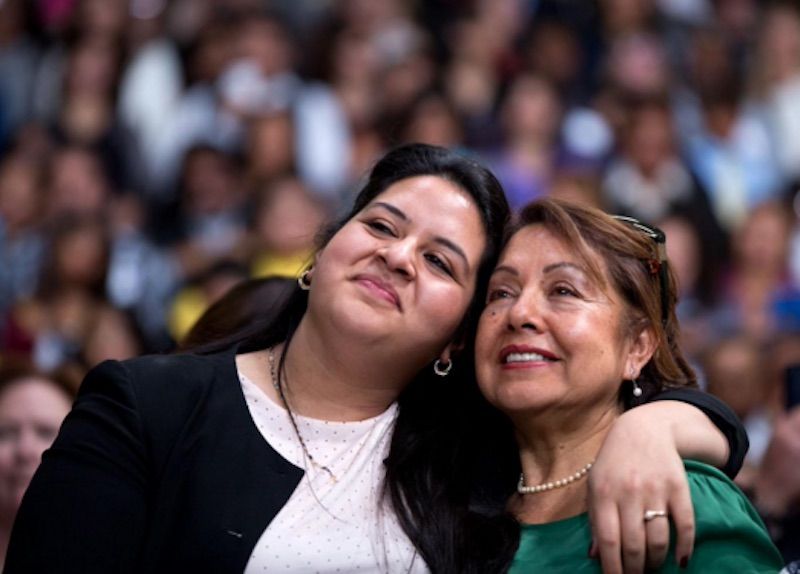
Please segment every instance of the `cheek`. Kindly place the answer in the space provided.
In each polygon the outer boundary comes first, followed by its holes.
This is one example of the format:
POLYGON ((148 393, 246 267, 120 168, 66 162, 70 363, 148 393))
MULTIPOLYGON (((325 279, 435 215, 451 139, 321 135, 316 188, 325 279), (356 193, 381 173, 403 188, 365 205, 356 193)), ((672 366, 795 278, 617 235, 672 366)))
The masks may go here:
POLYGON ((4 475, 13 467, 14 457, 14 444, 5 440, 0 446, 0 475, 4 475))
POLYGON ((493 343, 497 338, 501 324, 501 313, 495 309, 491 310, 485 310, 481 315, 478 325, 475 344, 476 366, 479 371, 488 366, 491 356, 493 343))
POLYGON ((608 322, 601 320, 592 320, 586 317, 575 317, 570 321, 562 321, 558 330, 559 335, 565 343, 577 350, 578 349, 590 356, 596 358, 602 358, 609 350, 609 345, 613 345, 617 339, 616 333, 611 330, 608 322))
POLYGON ((425 298, 425 303, 422 307, 424 316, 429 326, 441 325, 442 329, 451 331, 456 329, 462 322, 471 302, 472 291, 445 285, 437 286, 430 290, 425 298))

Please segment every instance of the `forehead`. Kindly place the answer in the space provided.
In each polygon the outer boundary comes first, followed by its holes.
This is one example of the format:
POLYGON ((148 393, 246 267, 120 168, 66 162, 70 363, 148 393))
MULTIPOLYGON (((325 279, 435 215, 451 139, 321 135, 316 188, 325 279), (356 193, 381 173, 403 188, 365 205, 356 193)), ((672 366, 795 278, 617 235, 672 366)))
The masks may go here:
POLYGON ((415 208, 415 210, 428 210, 443 218, 448 217, 448 210, 457 211, 459 216, 463 216, 464 213, 472 211, 476 217, 479 217, 477 206, 471 196, 457 184, 443 177, 432 175, 426 175, 407 178, 395 182, 377 196, 371 203, 380 202, 392 202, 415 208))
POLYGON ((8 385, 0 395, 0 417, 15 416, 22 416, 26 413, 38 415, 55 413, 56 416, 63 416, 70 407, 71 402, 64 392, 48 381, 33 377, 26 377, 8 385))
POLYGON ((583 264, 580 256, 564 239, 547 228, 542 224, 534 224, 526 226, 514 233, 503 250, 500 258, 501 262, 524 266, 534 265, 557 260, 583 264))
POLYGON ((553 231, 543 224, 539 223, 525 226, 513 235, 502 252, 500 259, 500 264, 513 266, 519 269, 528 269, 546 266, 557 263, 570 263, 582 269, 586 275, 601 285, 609 285, 607 268, 597 251, 588 246, 587 252, 583 252, 569 242, 561 235, 553 231))

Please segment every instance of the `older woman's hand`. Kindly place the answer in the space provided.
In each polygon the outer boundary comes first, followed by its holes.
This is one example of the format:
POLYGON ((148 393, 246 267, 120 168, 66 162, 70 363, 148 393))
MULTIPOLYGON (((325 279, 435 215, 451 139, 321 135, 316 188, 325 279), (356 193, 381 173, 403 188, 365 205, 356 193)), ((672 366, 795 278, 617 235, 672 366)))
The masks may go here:
POLYGON ((618 418, 607 437, 590 474, 590 514, 595 543, 605 573, 638 573, 660 565, 665 559, 669 546, 669 520, 673 522, 676 530, 675 557, 679 565, 687 563, 693 551, 695 525, 693 508, 682 458, 692 458, 720 466, 726 460, 728 445, 723 435, 700 410, 690 405, 673 401, 660 401, 632 409, 618 418), (644 517, 647 510, 667 511, 669 519, 657 517, 645 523, 644 517))

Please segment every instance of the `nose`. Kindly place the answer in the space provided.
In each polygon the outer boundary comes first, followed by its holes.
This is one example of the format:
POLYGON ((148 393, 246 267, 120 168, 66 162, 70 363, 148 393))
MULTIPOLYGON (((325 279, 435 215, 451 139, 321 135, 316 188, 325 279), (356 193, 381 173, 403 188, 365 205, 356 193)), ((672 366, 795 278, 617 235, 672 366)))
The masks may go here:
POLYGON ((43 450, 43 446, 41 442, 37 437, 35 432, 31 429, 24 429, 19 435, 16 446, 16 458, 21 462, 28 464, 38 464, 43 450))
POLYGON ((507 318, 507 329, 510 331, 524 330, 539 331, 542 323, 538 313, 538 304, 533 294, 527 294, 523 292, 514 302, 509 311, 507 318))
POLYGON ((415 274, 414 258, 415 246, 412 237, 395 241, 384 247, 380 252, 380 256, 385 262, 390 271, 397 273, 407 278, 412 278, 415 274))

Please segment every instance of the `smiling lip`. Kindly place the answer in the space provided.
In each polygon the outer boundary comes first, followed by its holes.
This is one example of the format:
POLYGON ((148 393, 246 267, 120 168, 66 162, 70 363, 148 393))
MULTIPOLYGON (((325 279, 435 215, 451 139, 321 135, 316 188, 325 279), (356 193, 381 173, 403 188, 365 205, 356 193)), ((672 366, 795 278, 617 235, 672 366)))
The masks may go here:
POLYGON ((364 287, 366 290, 379 298, 389 302, 399 310, 402 310, 401 304, 398 294, 391 285, 377 276, 364 274, 355 277, 355 281, 364 287))
POLYGON ((503 369, 520 369, 536 367, 559 360, 557 356, 551 352, 540 348, 524 345, 510 345, 503 348, 500 352, 499 357, 499 361, 503 369), (509 357, 513 355, 513 362, 508 362, 509 357))

